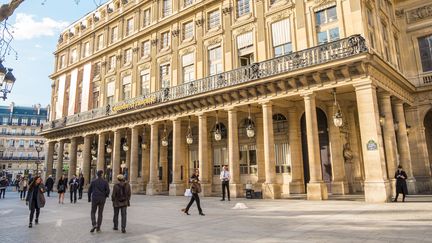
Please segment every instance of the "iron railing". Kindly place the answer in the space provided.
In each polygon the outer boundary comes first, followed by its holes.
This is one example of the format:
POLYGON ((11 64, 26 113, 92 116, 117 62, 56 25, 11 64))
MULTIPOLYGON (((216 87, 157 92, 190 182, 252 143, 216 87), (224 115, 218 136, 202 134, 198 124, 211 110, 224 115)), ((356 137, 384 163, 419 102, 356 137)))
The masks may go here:
POLYGON ((110 106, 111 105, 76 114, 49 122, 44 124, 42 130, 44 131, 103 117, 122 112, 141 108, 183 98, 245 83, 256 80, 290 72, 301 69, 357 55, 368 51, 365 40, 361 35, 354 35, 349 37, 303 50, 291 53, 247 66, 241 67, 236 69, 175 86, 163 89, 147 94, 122 101, 110 106))

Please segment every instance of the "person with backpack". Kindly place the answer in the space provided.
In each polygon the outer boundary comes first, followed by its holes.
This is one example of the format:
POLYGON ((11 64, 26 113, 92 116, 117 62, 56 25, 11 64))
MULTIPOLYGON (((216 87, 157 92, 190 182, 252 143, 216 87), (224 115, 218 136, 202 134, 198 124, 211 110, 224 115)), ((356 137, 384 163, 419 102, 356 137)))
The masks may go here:
POLYGON ((127 211, 127 207, 130 206, 131 190, 129 183, 126 182, 124 176, 120 174, 116 177, 119 182, 115 184, 113 188, 113 192, 111 198, 113 203, 114 213, 113 221, 114 225, 113 230, 118 230, 118 220, 119 210, 121 213, 121 229, 122 233, 126 233, 125 227, 126 229, 127 211))

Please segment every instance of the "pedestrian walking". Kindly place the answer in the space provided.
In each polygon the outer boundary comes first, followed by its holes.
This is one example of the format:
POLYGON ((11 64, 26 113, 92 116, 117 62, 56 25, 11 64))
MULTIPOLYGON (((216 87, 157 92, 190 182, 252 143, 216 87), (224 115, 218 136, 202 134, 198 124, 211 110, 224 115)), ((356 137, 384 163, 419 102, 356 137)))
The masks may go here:
POLYGON ((26 198, 26 194, 28 186, 28 180, 26 176, 24 176, 23 179, 20 180, 19 184, 20 198, 21 200, 25 200, 26 198))
POLYGON ((32 229, 32 224, 35 212, 36 212, 35 224, 38 224, 39 222, 40 208, 44 207, 45 203, 45 198, 43 194, 45 191, 45 187, 42 182, 42 179, 38 176, 36 176, 33 180, 29 187, 29 191, 27 195, 26 202, 26 203, 29 207, 30 213, 29 219, 29 223, 28 227, 32 229))
POLYGON ((80 173, 79 178, 79 182, 78 191, 79 195, 78 199, 82 199, 83 190, 84 186, 85 180, 82 173, 80 173))
POLYGON ((96 230, 100 232, 101 223, 102 223, 104 204, 105 206, 106 198, 109 196, 110 190, 108 182, 102 178, 103 173, 102 169, 97 172, 97 178, 93 180, 90 184, 88 191, 88 202, 91 202, 91 213, 92 229, 89 231, 92 233, 96 230), (96 222, 96 211, 98 211, 98 216, 96 222))
POLYGON ((182 210, 185 214, 190 215, 189 212, 189 210, 192 205, 194 201, 196 201, 197 207, 200 215, 203 216, 205 215, 202 210, 200 203, 200 199, 198 193, 202 192, 201 191, 201 186, 199 180, 199 171, 197 168, 190 179, 191 186, 190 188, 192 195, 191 199, 186 208, 182 209, 182 210))
POLYGON ((405 198, 408 193, 406 181, 407 177, 407 175, 405 171, 403 171, 403 169, 401 165, 399 165, 397 171, 395 172, 396 186, 396 196, 394 200, 394 202, 397 202, 397 200, 400 192, 401 193, 403 194, 403 198, 402 200, 404 203, 405 199, 405 198))
POLYGON ((2 194, 4 199, 5 197, 5 195, 6 189, 9 183, 6 177, 4 175, 2 178, 1 176, 0 183, 0 198, 2 198, 2 194))
POLYGON ((229 182, 231 178, 230 175, 230 171, 229 173, 227 165, 224 165, 220 175, 220 179, 222 184, 222 197, 221 201, 225 201, 225 190, 226 188, 227 196, 228 201, 230 201, 230 197, 229 182))
POLYGON ((122 233, 126 233, 127 209, 128 206, 130 206, 131 190, 129 183, 126 182, 124 176, 120 174, 116 177, 119 182, 114 185, 112 194, 111 198, 113 203, 114 213, 113 221, 114 225, 113 230, 118 230, 118 220, 119 210, 121 213, 121 229, 122 233))
POLYGON ((64 204, 64 195, 67 189, 68 182, 67 177, 66 179, 64 175, 62 175, 60 179, 58 181, 57 186, 57 190, 59 198, 59 204, 64 204))
POLYGON ((73 175, 69 182, 70 198, 71 203, 76 203, 77 199, 77 191, 79 186, 79 182, 77 177, 75 176, 77 175, 73 175))
POLYGON ((52 190, 54 185, 54 181, 52 177, 52 175, 48 175, 50 176, 48 177, 45 183, 47 194, 48 197, 50 197, 50 193, 52 190))

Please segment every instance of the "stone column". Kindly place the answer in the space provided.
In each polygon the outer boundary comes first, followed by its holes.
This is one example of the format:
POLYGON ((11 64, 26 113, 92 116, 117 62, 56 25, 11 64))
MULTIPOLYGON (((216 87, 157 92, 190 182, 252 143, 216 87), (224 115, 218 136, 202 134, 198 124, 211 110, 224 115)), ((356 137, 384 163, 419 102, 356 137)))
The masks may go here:
POLYGON ((396 181, 393 177, 397 167, 398 162, 397 159, 397 153, 398 155, 396 140, 394 125, 393 115, 392 111, 391 98, 390 94, 386 92, 379 92, 379 110, 384 117, 384 123, 382 129, 385 148, 385 158, 387 166, 387 174, 390 181, 391 189, 393 195, 395 196, 396 185, 396 181))
MULTIPOLYGON (((46 171, 45 178, 45 179, 48 178, 49 175, 52 175, 53 171, 53 160, 54 148, 55 142, 51 141, 47 143, 46 142, 47 150, 45 160, 46 171)), ((58 180, 58 178, 55 179, 58 180)))
POLYGON ((150 142, 148 138, 149 137, 149 133, 144 127, 143 132, 143 138, 147 145, 147 148, 143 149, 142 152, 142 176, 141 181, 143 191, 144 190, 146 190, 147 183, 149 182, 150 172, 150 142))
POLYGON ((77 139, 76 137, 72 137, 70 141, 70 148, 69 155, 70 153, 69 167, 69 171, 68 178, 72 178, 72 175, 76 173, 77 161, 77 139))
POLYGON ((294 194, 305 193, 304 180, 303 173, 303 163, 301 151, 301 134, 299 125, 299 121, 296 106, 288 107, 288 135, 290 151, 291 161, 291 181, 289 184, 289 193, 294 194))
POLYGON ((201 181, 202 193, 203 196, 211 196, 212 189, 211 182, 211 177, 208 172, 211 165, 208 154, 209 153, 208 148, 209 140, 208 136, 207 117, 205 114, 201 114, 198 116, 199 124, 199 142, 198 146, 199 160, 199 169, 201 181))
POLYGON ((310 176, 310 180, 307 186, 307 200, 324 200, 328 198, 327 187, 324 183, 322 179, 322 174, 320 152, 317 121, 316 111, 315 94, 311 92, 303 95, 305 107, 306 129, 307 137, 308 155, 310 176))
POLYGON ((231 197, 243 197, 244 195, 243 188, 243 184, 241 184, 240 176, 239 153, 238 129, 238 116, 237 111, 234 107, 228 110, 228 147, 229 169, 231 174, 230 187, 230 191, 231 197))
POLYGON ((364 161, 365 179, 364 186, 366 202, 388 202, 391 198, 390 186, 387 177, 382 138, 379 120, 379 114, 377 97, 376 92, 376 87, 369 79, 367 81, 354 85, 355 89, 357 102, 362 148, 364 161))
POLYGON ((158 155, 159 147, 158 124, 151 124, 150 141, 150 164, 149 181, 146 188, 146 194, 149 195, 155 195, 160 194, 161 190, 162 189, 158 179, 158 155))
POLYGON ((121 131, 119 130, 115 130, 114 133, 113 143, 112 156, 112 183, 116 183, 117 181, 117 175, 121 174, 120 173, 120 162, 121 144, 121 131))
POLYGON ((182 148, 181 144, 185 142, 185 138, 181 136, 182 132, 181 125, 181 120, 175 119, 173 122, 173 134, 172 157, 173 180, 169 188, 169 195, 178 196, 183 195, 185 189, 185 185, 181 179, 181 167, 184 163, 182 153, 182 148))
POLYGON ((273 122, 272 102, 268 102, 262 104, 263 119, 264 143, 264 152, 265 174, 265 182, 262 186, 263 198, 272 199, 276 199, 281 197, 281 190, 280 186, 276 181, 276 166, 274 145, 273 122))
MULTIPOLYGON (((345 161, 343 155, 343 142, 342 135, 339 128, 334 125, 333 118, 335 111, 333 102, 329 102, 327 105, 328 123, 330 146, 330 150, 332 174, 332 179, 331 184, 332 194, 337 195, 344 195, 349 193, 348 182, 346 177, 345 168, 345 161)), ((347 122, 346 118, 344 117, 344 123, 347 122)))
POLYGON ((83 159, 83 166, 82 171, 85 182, 85 186, 87 186, 89 184, 90 180, 90 174, 91 162, 92 158, 91 151, 92 135, 86 135, 84 138, 84 148, 82 153, 83 159))
MULTIPOLYGON (((128 176, 127 180, 129 180, 130 172, 131 153, 131 136, 128 129, 125 129, 125 135, 128 147, 129 147, 129 150, 124 152, 126 153, 126 159, 125 163, 126 167, 125 167, 128 171, 128 176)), ((123 149, 122 147, 121 149, 123 149)))
POLYGON ((411 194, 417 194, 416 185, 416 181, 413 175, 412 166, 412 162, 411 158, 410 149, 406 124, 405 114, 403 102, 399 100, 394 103, 395 118, 398 125, 397 133, 398 149, 400 157, 400 163, 403 167, 406 172, 408 177, 407 181, 408 193, 411 194))
POLYGON ((138 139, 139 141, 139 128, 140 127, 136 126, 132 128, 131 135, 131 145, 130 152, 131 156, 129 171, 129 179, 131 187, 133 193, 139 192, 138 175, 139 167, 138 169, 139 155, 139 147, 140 145, 138 139))
POLYGON ((59 144, 58 149, 57 163, 56 170, 56 181, 58 182, 59 178, 60 179, 63 174, 63 166, 64 148, 64 140, 61 140, 57 143, 59 144))
POLYGON ((256 188, 262 188, 262 185, 265 181, 265 173, 264 152, 264 138, 263 123, 263 119, 261 114, 257 114, 255 119, 256 137, 256 142, 257 170, 257 174, 258 180, 256 184, 255 185, 256 188))
POLYGON ((97 165, 96 170, 105 170, 105 146, 106 134, 104 133, 100 133, 98 136, 98 144, 97 161, 97 165))

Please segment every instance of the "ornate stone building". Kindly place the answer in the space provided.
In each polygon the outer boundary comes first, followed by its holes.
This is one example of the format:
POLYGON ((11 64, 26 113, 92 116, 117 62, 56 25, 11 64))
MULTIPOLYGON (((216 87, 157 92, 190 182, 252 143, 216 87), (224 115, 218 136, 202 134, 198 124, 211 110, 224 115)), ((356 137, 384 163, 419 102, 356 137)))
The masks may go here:
POLYGON ((77 172, 78 147, 82 146, 81 169, 87 182, 97 169, 105 169, 113 177, 126 170, 134 192, 145 192, 151 195, 163 193, 182 195, 192 170, 199 168, 204 196, 217 195, 221 189, 219 175, 222 165, 227 164, 232 174, 231 195, 243 197, 245 185, 250 184, 266 198, 286 198, 294 194, 306 193, 308 199, 325 199, 331 194, 364 193, 367 202, 384 202, 390 199, 394 190, 394 173, 398 164, 402 164, 407 173, 410 193, 431 191, 430 161, 432 157, 430 99, 432 37, 430 4, 426 1, 354 0, 185 0, 179 1, 163 0, 125 1, 113 0, 74 23, 61 34, 55 55, 56 64, 52 79, 51 122, 44 125, 42 135, 48 139, 46 166, 49 174, 55 161, 61 167, 63 156, 53 161, 53 153, 64 154, 65 143, 69 145, 70 167, 69 174, 77 172))

